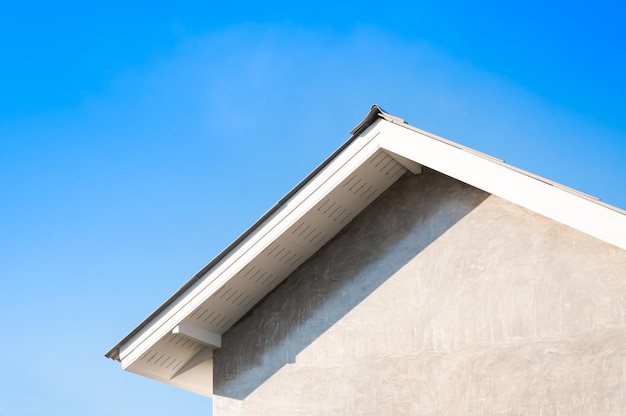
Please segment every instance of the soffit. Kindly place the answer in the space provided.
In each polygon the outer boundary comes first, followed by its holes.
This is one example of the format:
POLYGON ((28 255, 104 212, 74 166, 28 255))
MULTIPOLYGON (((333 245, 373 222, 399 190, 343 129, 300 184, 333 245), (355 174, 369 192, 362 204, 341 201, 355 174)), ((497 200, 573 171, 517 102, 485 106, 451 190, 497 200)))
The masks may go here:
POLYGON ((354 143, 347 153, 353 155, 328 166, 334 172, 324 172, 309 183, 308 195, 296 195, 252 234, 220 264, 206 274, 199 282, 213 280, 203 288, 195 286, 177 302, 191 304, 194 299, 193 307, 183 311, 185 305, 178 305, 182 309, 177 313, 171 308, 162 312, 152 325, 147 326, 121 347, 119 355, 124 369, 206 395, 210 395, 205 383, 189 386, 181 381, 191 371, 197 371, 196 367, 187 365, 197 356, 218 347, 181 334, 171 333, 174 327, 182 325, 204 334, 219 336, 229 329, 256 304, 332 238, 358 214, 407 171, 406 167, 376 145, 367 145, 368 140, 354 143), (274 235, 265 239, 263 233, 274 235), (255 240, 253 247, 245 247, 255 240), (219 266, 224 266, 226 270, 219 270, 219 266))

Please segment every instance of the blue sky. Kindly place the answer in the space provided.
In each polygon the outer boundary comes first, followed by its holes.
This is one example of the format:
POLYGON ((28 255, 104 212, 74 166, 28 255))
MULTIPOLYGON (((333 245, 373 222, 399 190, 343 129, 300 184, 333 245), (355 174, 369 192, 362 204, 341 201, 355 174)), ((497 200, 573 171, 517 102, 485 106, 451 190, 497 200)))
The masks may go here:
POLYGON ((124 372, 103 354, 344 141, 374 103, 418 127, 492 155, 626 209, 626 76, 626 39, 619 2, 494 3, 474 2, 344 2, 275 3, 125 2, 2 2, 0 16, 0 281, 0 322, 4 332, 0 346, 0 416, 210 414, 211 400, 124 372))

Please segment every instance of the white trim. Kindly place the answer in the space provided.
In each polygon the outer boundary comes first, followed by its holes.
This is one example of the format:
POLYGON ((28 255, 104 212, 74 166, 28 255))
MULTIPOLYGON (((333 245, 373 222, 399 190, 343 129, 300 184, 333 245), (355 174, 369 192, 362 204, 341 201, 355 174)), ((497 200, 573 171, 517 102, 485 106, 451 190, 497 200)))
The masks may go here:
POLYGON ((403 126, 379 118, 326 167, 260 227, 217 265, 184 295, 166 309, 155 321, 120 348, 120 358, 129 365, 181 322, 199 306, 318 202, 376 151, 382 148, 413 172, 418 172, 423 165, 505 199, 626 250, 626 216, 592 201, 523 173, 488 158, 403 126))
POLYGON ((381 133, 377 139, 383 149, 392 152, 517 204, 559 222, 621 248, 626 250, 626 215, 595 202, 577 195, 501 164, 402 126, 385 121, 379 127, 381 133))
POLYGON ((136 361, 153 345, 180 323, 238 272, 244 268, 251 260, 265 249, 301 217, 312 208, 379 149, 378 143, 374 140, 378 134, 376 127, 382 120, 377 120, 356 139, 327 166, 262 225, 202 278, 185 294, 178 299, 158 316, 152 324, 147 326, 124 345, 120 346, 120 358, 126 368, 136 361))
POLYGON ((413 173, 418 173, 425 166, 514 203, 623 249, 626 249, 626 213, 586 197, 543 179, 516 169, 488 156, 413 128, 388 115, 379 114, 380 118, 375 120, 336 155, 311 179, 298 188, 287 200, 249 234, 184 292, 174 300, 118 349, 122 368, 209 396, 211 388, 199 388, 195 384, 206 377, 205 372, 212 368, 211 351, 221 346, 221 334, 207 331, 184 322, 191 314, 239 273, 272 244, 279 240, 289 228, 296 224, 355 172, 373 155, 381 149, 413 173), (170 333, 183 335, 205 346, 200 353, 189 360, 168 380, 157 374, 148 374, 143 365, 133 365, 143 355, 170 333))

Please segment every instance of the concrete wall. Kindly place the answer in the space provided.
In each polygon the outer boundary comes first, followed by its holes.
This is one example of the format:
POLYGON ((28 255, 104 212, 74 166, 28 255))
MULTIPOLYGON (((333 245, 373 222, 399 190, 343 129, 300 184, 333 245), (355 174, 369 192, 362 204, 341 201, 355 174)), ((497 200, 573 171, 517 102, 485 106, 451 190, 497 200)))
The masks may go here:
POLYGON ((222 338, 223 347, 214 354, 214 415, 458 415, 622 415, 626 410, 626 376, 621 362, 626 361, 626 252, 427 169, 422 175, 404 177, 371 205, 338 236, 300 268, 222 338))

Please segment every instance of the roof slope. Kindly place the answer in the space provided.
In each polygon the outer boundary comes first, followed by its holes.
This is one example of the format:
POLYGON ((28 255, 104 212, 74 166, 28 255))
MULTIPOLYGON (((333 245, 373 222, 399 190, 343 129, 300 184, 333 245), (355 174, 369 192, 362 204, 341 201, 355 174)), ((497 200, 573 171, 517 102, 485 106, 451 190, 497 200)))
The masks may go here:
POLYGON ((106 356, 122 362, 123 368, 204 395, 211 396, 210 376, 212 351, 220 346, 220 337, 268 293, 327 242, 380 194, 405 173, 419 174, 423 165, 510 201, 626 250, 626 212, 601 202, 597 199, 510 166, 499 160, 410 126, 400 119, 384 112, 374 104, 364 120, 352 130, 350 139, 320 165, 229 246, 194 276, 130 333, 107 352, 106 356))

